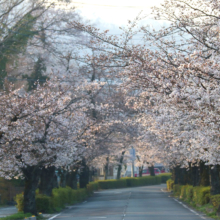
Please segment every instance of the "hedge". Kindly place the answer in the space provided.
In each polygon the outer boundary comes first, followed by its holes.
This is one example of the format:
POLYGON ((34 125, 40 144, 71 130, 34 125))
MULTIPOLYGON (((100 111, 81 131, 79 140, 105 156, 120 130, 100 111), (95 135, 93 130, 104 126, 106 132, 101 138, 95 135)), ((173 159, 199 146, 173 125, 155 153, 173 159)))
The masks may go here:
POLYGON ((166 182, 167 186, 167 190, 170 191, 174 190, 173 189, 174 181, 172 179, 168 179, 166 182))
POLYGON ((99 190, 100 189, 112 189, 129 187, 142 186, 153 185, 157 184, 166 183, 167 180, 171 178, 171 174, 169 173, 165 173, 167 174, 161 174, 156 176, 152 176, 136 177, 137 178, 130 177, 122 178, 119 180, 114 180, 116 179, 109 180, 97 181, 99 190))
MULTIPOLYGON (((178 184, 174 185, 173 182, 174 184, 173 180, 168 180, 167 183, 167 188, 169 191, 173 190, 175 196, 177 196, 182 199, 188 202, 192 202, 199 205, 203 205, 207 204, 211 201, 213 204, 213 206, 215 206, 214 204, 219 204, 220 206, 220 196, 210 196, 210 187, 204 187, 200 186, 194 187, 190 185, 180 185, 178 184)), ((219 205, 215 205, 217 206, 219 205)))
MULTIPOLYGON (((49 213, 62 210, 67 205, 72 205, 76 203, 81 202, 89 196, 95 191, 101 189, 112 189, 129 187, 140 186, 153 185, 160 184, 164 182, 171 177, 171 174, 162 174, 155 176, 149 176, 134 178, 123 178, 119 180, 107 180, 92 182, 89 183, 86 188, 74 190, 69 187, 61 188, 63 187, 53 189, 51 197, 45 195, 39 194, 39 190, 36 190, 36 204, 38 212, 49 213)), ((23 194, 18 194, 15 198, 17 205, 18 211, 23 211, 24 206, 23 203, 23 194)))
POLYGON ((204 205, 208 203, 209 203, 210 199, 210 187, 201 187, 197 186, 199 187, 193 187, 193 199, 192 199, 195 204, 204 205))
POLYGON ((123 188, 127 187, 127 183, 125 179, 120 179, 118 180, 113 179, 109 180, 97 181, 98 183, 98 188, 101 189, 112 189, 119 188, 123 188))
POLYGON ((219 210, 220 206, 220 194, 216 194, 218 195, 214 195, 210 197, 210 200, 213 206, 219 210))

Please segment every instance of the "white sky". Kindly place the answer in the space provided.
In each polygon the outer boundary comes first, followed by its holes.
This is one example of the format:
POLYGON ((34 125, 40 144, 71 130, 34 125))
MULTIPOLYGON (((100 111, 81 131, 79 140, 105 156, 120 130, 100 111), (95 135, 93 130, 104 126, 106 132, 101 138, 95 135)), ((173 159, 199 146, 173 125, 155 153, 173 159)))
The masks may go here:
POLYGON ((149 15, 151 6, 158 6, 164 1, 162 0, 107 0, 73 0, 73 4, 84 18, 91 20, 91 22, 98 23, 98 25, 104 29, 103 25, 106 26, 106 29, 109 29, 109 27, 126 25, 128 20, 132 20, 142 11, 142 15, 149 15))

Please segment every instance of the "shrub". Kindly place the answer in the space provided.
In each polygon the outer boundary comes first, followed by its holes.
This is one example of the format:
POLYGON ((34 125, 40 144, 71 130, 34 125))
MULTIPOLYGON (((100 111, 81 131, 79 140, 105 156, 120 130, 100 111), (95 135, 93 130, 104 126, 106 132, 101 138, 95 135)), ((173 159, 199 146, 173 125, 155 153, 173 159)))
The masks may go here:
POLYGON ((171 173, 164 173, 157 175, 161 177, 161 183, 166 183, 167 180, 171 179, 171 173))
POLYGON ((167 189, 168 191, 172 191, 173 189, 174 181, 171 179, 170 179, 166 181, 167 185, 167 189))
POLYGON ((36 195, 36 203, 37 211, 40 212, 49 213, 53 211, 52 206, 52 204, 51 197, 45 195, 39 194, 40 195, 36 195))
POLYGON ((126 187, 144 186, 151 185, 160 184, 161 182, 161 176, 157 175, 159 176, 148 176, 133 178, 132 177, 122 178, 122 179, 126 180, 126 187))
POLYGON ((183 185, 175 184, 174 186, 173 184, 173 189, 174 195, 180 197, 182 186, 183 188, 183 185))
POLYGON ((94 191, 95 191, 99 189, 99 185, 98 182, 89 182, 91 183, 87 184, 87 191, 90 196, 94 191))
POLYGON ((16 206, 19 212, 22 211, 23 211, 24 207, 24 196, 22 192, 21 194, 17 194, 14 199, 16 201, 17 205, 16 206))
POLYGON ((64 188, 54 188, 52 191, 52 199, 51 197, 52 203, 52 207, 54 211, 59 211, 63 208, 65 208, 65 195, 62 195, 63 191, 62 189, 64 188))
POLYGON ((111 189, 122 188, 127 186, 126 181, 125 179, 115 180, 116 179, 113 179, 109 180, 97 181, 98 183, 99 189, 111 189))
POLYGON ((216 195, 214 195, 210 197, 210 200, 212 204, 215 208, 219 209, 220 205, 220 194, 216 195))
POLYGON ((186 190, 188 185, 185 185, 181 187, 180 196, 180 198, 185 200, 186 198, 186 190))
POLYGON ((77 202, 81 202, 87 198, 87 192, 85 188, 81 188, 83 189, 78 189, 76 190, 77 194, 76 192, 77 198, 77 202))
POLYGON ((193 190, 193 197, 192 199, 194 203, 195 201, 195 203, 200 205, 204 205, 208 203, 209 203, 210 199, 210 187, 194 187, 193 190))
POLYGON ((185 189, 185 191, 186 195, 185 200, 188 202, 192 201, 193 195, 193 186, 189 185, 187 185, 185 189))

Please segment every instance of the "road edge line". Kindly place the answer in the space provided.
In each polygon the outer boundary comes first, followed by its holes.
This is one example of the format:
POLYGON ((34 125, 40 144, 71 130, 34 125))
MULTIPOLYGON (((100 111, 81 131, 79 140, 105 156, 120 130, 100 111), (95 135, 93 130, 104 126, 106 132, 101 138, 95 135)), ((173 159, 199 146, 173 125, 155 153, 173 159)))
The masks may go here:
POLYGON ((189 207, 181 202, 174 198, 172 199, 174 200, 184 207, 185 208, 192 212, 193 213, 197 216, 198 216, 203 219, 207 219, 205 217, 200 214, 189 207))

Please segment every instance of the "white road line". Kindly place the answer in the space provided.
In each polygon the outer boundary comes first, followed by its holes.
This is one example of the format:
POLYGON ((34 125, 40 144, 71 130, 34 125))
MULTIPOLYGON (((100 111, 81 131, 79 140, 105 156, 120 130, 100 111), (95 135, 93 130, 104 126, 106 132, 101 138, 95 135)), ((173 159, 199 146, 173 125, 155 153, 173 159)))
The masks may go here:
MULTIPOLYGON (((58 214, 53 216, 47 220, 51 220, 62 214, 62 212, 58 214)), ((69 206, 68 208, 70 209, 74 207, 78 207, 76 206, 69 206)), ((82 202, 84 203, 88 202, 86 201, 82 202)))
POLYGON ((173 198, 175 201, 182 205, 182 206, 190 211, 196 215, 203 219, 207 219, 206 218, 195 211, 191 209, 187 206, 181 202, 176 199, 173 198))
POLYGON ((165 193, 167 192, 167 191, 163 189, 160 190, 165 193))
POLYGON ((89 219, 103 219, 108 217, 89 217, 89 219))
POLYGON ((62 214, 60 213, 56 215, 51 217, 52 218, 47 219, 50 220, 51 220, 55 218, 60 215, 62 214))

